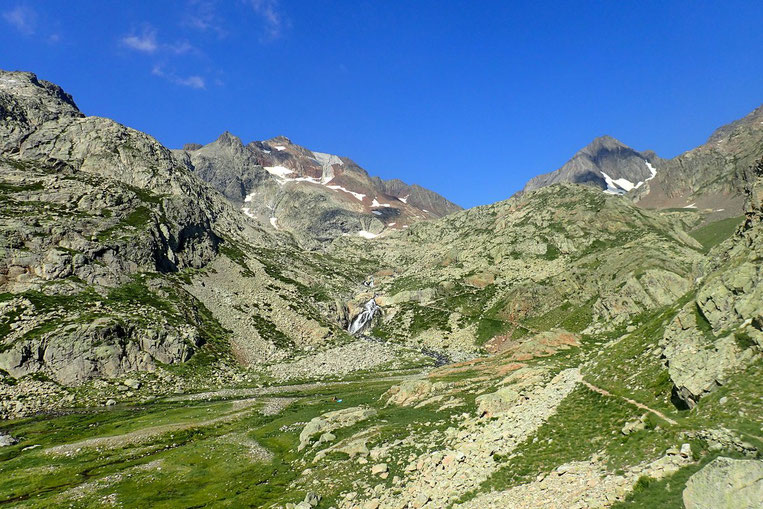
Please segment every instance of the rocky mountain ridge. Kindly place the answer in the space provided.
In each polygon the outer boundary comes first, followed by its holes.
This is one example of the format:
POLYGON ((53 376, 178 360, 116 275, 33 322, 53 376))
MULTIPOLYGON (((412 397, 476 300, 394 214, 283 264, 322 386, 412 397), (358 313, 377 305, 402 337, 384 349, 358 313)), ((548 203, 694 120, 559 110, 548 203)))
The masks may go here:
MULTIPOLYGON (((2 187, 0 286, 3 337, 0 349, 0 374, 13 380, 39 374, 65 386, 87 384, 100 377, 114 378, 132 371, 158 371, 161 365, 186 364, 197 352, 216 351, 199 370, 211 369, 217 362, 229 367, 283 359, 316 342, 349 339, 338 324, 328 320, 332 281, 342 289, 352 277, 353 268, 337 272, 334 261, 304 259, 292 239, 274 233, 243 214, 192 173, 192 169, 149 136, 104 118, 82 116, 68 94, 29 73, 1 72, 0 77, 2 187), (208 309, 243 292, 249 299, 237 307, 245 322, 231 334, 208 309), (194 290, 188 272, 202 278, 219 270, 238 275, 230 286, 219 285, 212 294, 194 290), (319 299, 310 288, 319 273, 321 280, 319 299), (284 255, 295 272, 277 266, 284 255), (303 302, 299 309, 290 304, 295 301, 303 302)), ((31 379, 14 386, 17 393, 35 385, 31 379)), ((3 412, 24 412, 11 400, 3 412)))
MULTIPOLYGON (((83 116, 67 93, 29 73, 0 72, 0 470, 0 502, 22 507, 252 506, 295 509, 324 508, 563 507, 757 507, 763 499, 760 379, 763 375, 763 160, 741 171, 711 147, 692 158, 735 174, 746 198, 745 216, 711 223, 702 209, 643 208, 630 197, 658 180, 660 173, 627 193, 565 182, 539 187, 498 203, 452 213, 373 236, 346 235, 378 210, 395 207, 412 217, 439 199, 398 182, 373 179, 348 159, 310 151, 281 138, 245 145, 228 133, 212 144, 170 151, 149 136, 104 118, 83 116), (304 211, 339 216, 335 222, 310 222, 304 211), (271 198, 285 215, 270 216, 271 198)), ((579 156, 574 168, 601 167, 621 191, 626 178, 650 178, 652 155, 631 152, 613 139, 601 139, 579 156), (614 172, 622 157, 650 171, 627 177, 614 172)), ((715 143, 737 146, 726 153, 751 153, 756 129, 744 121, 720 132, 715 143)), ((725 177, 713 184, 701 176, 693 181, 701 191, 727 188, 725 177)))
POLYGON ((608 136, 597 138, 556 171, 535 177, 526 184, 524 192, 561 182, 579 183, 600 188, 606 193, 627 195, 643 208, 695 208, 706 212, 712 220, 740 215, 744 202, 744 185, 739 175, 763 155, 763 105, 742 118, 715 130, 704 144, 671 159, 662 159, 651 151, 639 152, 608 136))
POLYGON ((433 192, 416 185, 410 186, 399 180, 385 181, 377 177, 371 178, 366 171, 349 158, 312 151, 293 143, 284 136, 243 144, 240 139, 226 132, 209 145, 190 145, 174 153, 184 160, 200 178, 208 182, 241 208, 244 213, 269 227, 290 232, 301 245, 310 248, 319 247, 342 235, 359 235, 366 238, 372 238, 386 231, 406 228, 417 221, 442 217, 461 208, 433 192))

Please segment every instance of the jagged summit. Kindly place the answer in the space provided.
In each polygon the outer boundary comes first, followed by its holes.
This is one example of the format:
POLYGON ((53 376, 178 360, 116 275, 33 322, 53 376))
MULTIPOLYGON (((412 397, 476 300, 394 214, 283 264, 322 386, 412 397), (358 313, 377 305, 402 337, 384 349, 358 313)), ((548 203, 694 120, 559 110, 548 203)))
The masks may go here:
POLYGON ((527 183, 524 190, 529 191, 557 183, 566 182, 591 185, 613 194, 621 194, 641 186, 645 182, 654 176, 654 171, 649 157, 644 154, 640 153, 611 136, 605 135, 596 138, 590 143, 580 150, 564 165, 556 171, 535 177, 527 183))
POLYGON ((225 131, 220 135, 216 141, 216 143, 226 145, 232 145, 243 146, 243 143, 240 138, 227 131, 225 131))
POLYGON ((524 192, 563 182, 591 185, 600 188, 606 193, 627 195, 644 208, 698 208, 717 217, 731 217, 741 215, 743 202, 742 181, 739 173, 763 155, 763 105, 744 117, 719 128, 712 133, 705 144, 671 159, 662 159, 652 150, 639 152, 608 135, 598 137, 579 151, 558 170, 532 178, 525 186, 524 192))
POLYGON ((603 135, 595 138, 591 142, 578 152, 578 154, 582 153, 590 155, 592 157, 596 157, 600 154, 605 152, 630 151, 634 150, 617 139, 609 135, 603 135))
POLYGON ((350 158, 311 150, 292 142, 288 137, 280 135, 263 141, 253 141, 244 145, 238 137, 225 131, 216 141, 201 147, 175 152, 188 161, 198 176, 213 185, 246 214, 275 229, 290 231, 305 247, 316 247, 347 234, 371 238, 390 230, 403 229, 418 221, 437 218, 459 210, 457 206, 436 193, 416 185, 411 186, 398 179, 387 181, 374 177, 350 158))

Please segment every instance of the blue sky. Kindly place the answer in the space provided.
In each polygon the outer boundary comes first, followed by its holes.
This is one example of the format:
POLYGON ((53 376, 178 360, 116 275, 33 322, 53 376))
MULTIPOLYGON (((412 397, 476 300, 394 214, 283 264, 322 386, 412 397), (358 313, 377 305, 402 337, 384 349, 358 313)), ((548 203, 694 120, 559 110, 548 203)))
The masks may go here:
POLYGON ((174 149, 186 142, 209 143, 227 129, 247 142, 283 134, 307 148, 349 156, 375 175, 424 185, 467 207, 506 199, 534 175, 556 169, 593 138, 607 133, 640 150, 652 149, 669 158, 702 143, 714 128, 744 115, 763 102, 763 1, 584 2, 436 1, 157 0, 150 2, 4 0, 0 5, 0 69, 31 71, 66 88, 86 114, 109 117, 152 135, 174 149))

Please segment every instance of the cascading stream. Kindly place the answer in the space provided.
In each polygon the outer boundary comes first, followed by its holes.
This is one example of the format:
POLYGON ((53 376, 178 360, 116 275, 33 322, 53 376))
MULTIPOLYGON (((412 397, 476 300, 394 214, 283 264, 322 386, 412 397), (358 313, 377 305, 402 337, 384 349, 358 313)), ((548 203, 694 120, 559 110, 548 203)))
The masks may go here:
POLYGON ((375 301, 375 297, 365 303, 362 311, 354 318, 348 329, 349 334, 355 334, 364 330, 369 325, 376 313, 380 308, 375 301))
MULTIPOLYGON (((365 303, 361 311, 352 321, 348 328, 348 332, 368 341, 383 343, 388 343, 385 341, 366 334, 361 334, 369 327, 376 313, 382 309, 376 302, 374 297, 365 303)), ((442 366, 451 362, 450 358, 443 353, 425 348, 414 348, 422 354, 435 359, 435 366, 442 366)))

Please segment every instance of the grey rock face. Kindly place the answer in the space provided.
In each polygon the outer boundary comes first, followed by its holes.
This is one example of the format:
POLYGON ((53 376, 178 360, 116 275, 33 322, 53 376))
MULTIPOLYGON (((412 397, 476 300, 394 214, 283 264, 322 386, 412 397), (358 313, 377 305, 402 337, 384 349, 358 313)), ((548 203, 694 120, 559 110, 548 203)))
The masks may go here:
POLYGON ((420 220, 439 217, 461 209, 436 193, 417 186, 410 186, 398 180, 387 181, 370 177, 365 170, 348 158, 312 151, 292 143, 288 138, 280 137, 243 144, 240 139, 226 132, 212 143, 175 152, 176 157, 192 168, 196 175, 213 186, 250 217, 256 218, 268 227, 288 231, 304 246, 310 248, 320 247, 343 235, 365 232, 376 235, 390 229, 397 229, 420 220))
MULTIPOLYGON (((218 256, 223 237, 260 242, 266 234, 193 174, 190 167, 151 137, 107 119, 82 116, 67 93, 29 73, 0 72, 0 203, 0 292, 19 296, 0 302, 0 314, 11 330, 0 339, 0 367, 13 378, 41 372, 63 384, 78 384, 92 377, 115 377, 134 370, 154 371, 158 365, 185 362, 203 342, 199 332, 201 321, 192 298, 159 276, 157 286, 134 278, 141 273, 169 274, 185 268, 201 269, 218 256), (180 314, 187 325, 178 325, 180 314), (25 298, 33 295, 35 304, 25 298)), ((280 246, 279 239, 268 245, 280 246)))
POLYGON ((711 213, 713 218, 733 217, 741 214, 744 203, 742 172, 763 155, 763 105, 746 116, 716 130, 703 145, 668 160, 659 158, 653 151, 638 152, 609 136, 599 137, 572 157, 565 165, 555 171, 535 177, 526 184, 524 192, 562 182, 584 184, 626 195, 644 208, 692 207, 711 213), (604 174, 612 178, 609 183, 604 174), (628 182, 618 182, 621 178, 628 182))
MULTIPOLYGON (((535 177, 526 184, 524 191, 529 191, 557 183, 565 182, 589 185, 605 190, 612 186, 608 184, 605 175, 613 180, 624 179, 630 182, 633 186, 645 181, 652 176, 648 163, 653 159, 646 155, 638 152, 609 136, 603 136, 596 139, 590 144, 581 150, 559 169, 553 172, 535 177)), ((625 187, 617 187, 622 192, 629 191, 627 183, 625 187)))
POLYGON ((763 276, 760 260, 763 255, 763 210, 760 199, 760 190, 763 185, 763 163, 759 163, 746 174, 748 200, 747 219, 732 238, 714 249, 701 269, 704 274, 697 289, 696 299, 686 305, 666 329, 662 343, 664 357, 674 384, 675 397, 692 408, 702 396, 724 382, 728 375, 760 357, 763 345, 763 276))
POLYGON ((683 501, 686 509, 752 509, 759 508, 763 502, 763 461, 757 460, 738 460, 720 456, 690 477, 683 492, 683 501))
POLYGON ((0 432, 0 447, 5 447, 13 445, 14 445, 19 442, 18 441, 10 435, 7 434, 3 432, 0 432))
POLYGON ((180 329, 150 329, 131 324, 126 325, 113 318, 99 318, 88 324, 71 324, 52 332, 33 339, 22 338, 0 353, 0 368, 16 378, 29 374, 44 371, 61 384, 76 385, 93 377, 115 377, 131 371, 156 371, 157 363, 172 364, 187 361, 202 342, 191 326, 180 329))
POLYGON ((62 118, 79 118, 84 116, 78 109, 71 96, 63 91, 60 87, 44 80, 38 80, 34 74, 26 72, 9 72, 0 70, 0 152, 11 151, 15 149, 19 141, 31 132, 46 122, 62 118))

